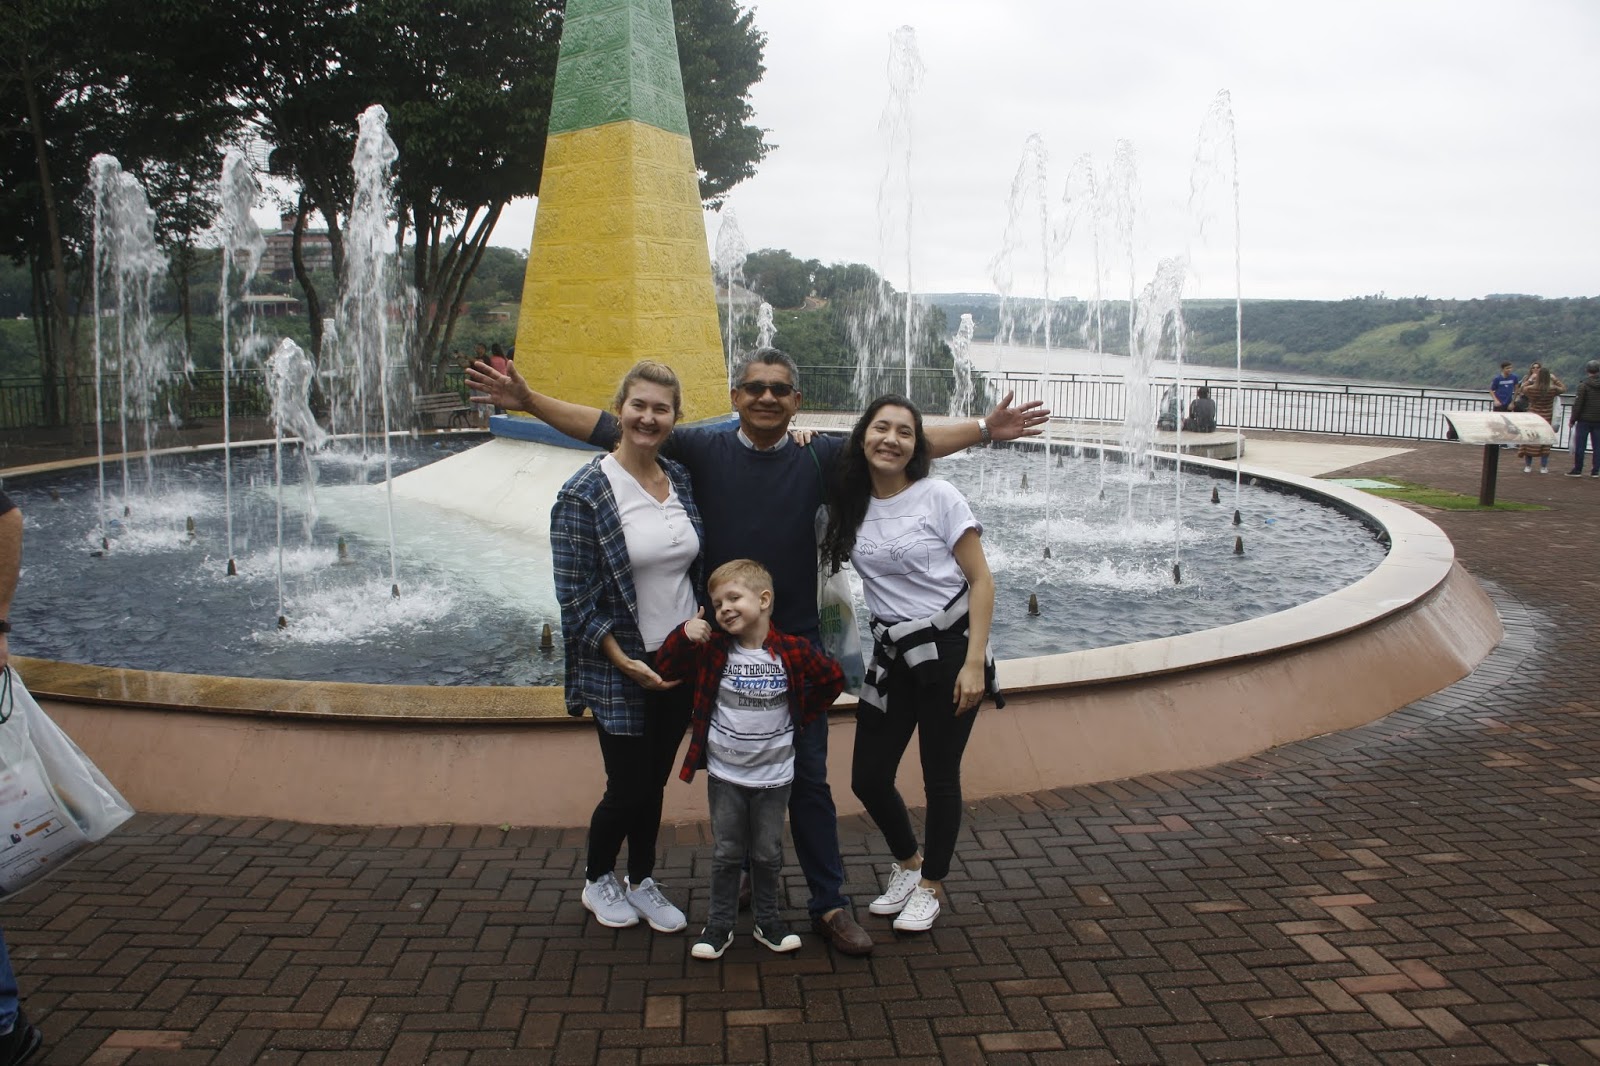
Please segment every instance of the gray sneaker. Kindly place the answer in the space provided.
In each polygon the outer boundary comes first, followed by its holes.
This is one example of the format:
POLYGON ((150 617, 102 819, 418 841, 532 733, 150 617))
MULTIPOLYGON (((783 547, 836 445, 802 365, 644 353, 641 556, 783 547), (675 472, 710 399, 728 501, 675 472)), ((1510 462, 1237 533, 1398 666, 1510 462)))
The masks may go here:
POLYGON ((640 918, 644 919, 655 931, 666 933, 673 933, 686 929, 687 921, 683 912, 669 901, 660 890, 661 886, 651 877, 646 877, 636 888, 629 886, 626 892, 626 900, 640 918))
POLYGON ((636 925, 640 919, 638 914, 625 897, 623 887, 613 872, 608 872, 595 880, 586 883, 582 896, 583 905, 593 913, 600 924, 612 928, 623 928, 636 925))

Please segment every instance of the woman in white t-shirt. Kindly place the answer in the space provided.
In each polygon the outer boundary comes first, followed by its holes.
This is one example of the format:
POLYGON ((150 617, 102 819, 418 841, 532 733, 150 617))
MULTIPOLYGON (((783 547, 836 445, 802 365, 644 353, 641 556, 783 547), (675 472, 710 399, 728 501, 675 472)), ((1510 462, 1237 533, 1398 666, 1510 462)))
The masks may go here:
POLYGON ((660 932, 677 932, 687 925, 683 912, 665 898, 652 876, 665 784, 690 717, 688 686, 664 681, 654 670, 653 658, 668 634, 698 612, 696 592, 702 584, 703 532, 686 469, 658 455, 681 412, 681 387, 672 369, 658 362, 642 361, 626 374, 613 402, 622 428, 617 449, 578 470, 559 491, 551 514, 551 543, 565 654, 565 699, 570 715, 593 712, 606 773, 606 788, 590 822, 583 902, 602 925, 625 928, 643 919, 660 932), (628 847, 628 879, 619 882, 614 869, 624 840, 628 847))
POLYGON ((913 931, 930 929, 936 917, 961 821, 960 763, 980 702, 987 694, 1002 706, 987 645, 995 600, 993 580, 981 544, 981 528, 963 496, 947 482, 927 476, 932 462, 920 411, 905 397, 882 396, 859 419, 840 458, 823 550, 834 563, 851 562, 861 577, 872 618, 873 653, 856 718, 852 789, 885 836, 895 859, 884 894, 869 906, 873 914, 895 915, 895 929, 913 931), (927 802, 926 847, 921 849, 894 777, 914 730, 917 734, 927 802))

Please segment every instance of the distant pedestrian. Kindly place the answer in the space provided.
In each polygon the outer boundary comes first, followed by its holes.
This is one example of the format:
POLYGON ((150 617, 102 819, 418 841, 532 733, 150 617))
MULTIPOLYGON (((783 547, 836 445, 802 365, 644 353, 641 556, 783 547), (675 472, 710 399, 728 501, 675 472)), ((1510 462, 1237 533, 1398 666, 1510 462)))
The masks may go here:
POLYGON ((1157 421, 1157 430, 1162 431, 1175 431, 1178 427, 1181 401, 1176 384, 1168 386, 1162 398, 1157 421))
POLYGON ((1503 361, 1500 366, 1500 374, 1491 380, 1491 394, 1494 411, 1501 412, 1510 410, 1520 379, 1513 371, 1513 364, 1509 361, 1503 361))
MULTIPOLYGON (((40 1030, 30 1023, 19 1002, 19 988, 3 935, 0 932, 0 1030, 0 1066, 15 1066, 31 1058, 44 1041, 40 1030)), ((19 576, 24 523, 21 512, 4 492, 0 490, 0 670, 8 665, 10 624, 8 618, 19 576)))
POLYGON ((1579 384, 1568 419, 1573 429, 1573 466, 1566 476, 1581 477, 1586 445, 1593 445, 1590 477, 1600 478, 1600 360, 1591 360, 1586 365, 1587 378, 1579 384))
POLYGON ((1196 395, 1189 408, 1189 412, 1182 425, 1184 432, 1200 432, 1209 433, 1216 431, 1216 419, 1217 409, 1215 401, 1211 398, 1209 388, 1201 385, 1197 390, 1196 395))
MULTIPOLYGON (((1528 410, 1543 417, 1546 421, 1553 424, 1553 410, 1555 401, 1565 390, 1564 383, 1536 361, 1530 368, 1529 373, 1519 387, 1520 394, 1528 400, 1528 410)), ((1538 445, 1527 444, 1519 446, 1518 455, 1524 459, 1523 473, 1531 473, 1534 459, 1539 459, 1541 474, 1548 474, 1551 449, 1549 444, 1538 445)))

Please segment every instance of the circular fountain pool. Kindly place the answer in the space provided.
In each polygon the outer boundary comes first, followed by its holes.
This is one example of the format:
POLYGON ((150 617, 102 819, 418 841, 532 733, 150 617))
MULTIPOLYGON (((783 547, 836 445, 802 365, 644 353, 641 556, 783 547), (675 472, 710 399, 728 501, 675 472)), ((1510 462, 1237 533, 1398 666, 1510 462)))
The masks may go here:
MULTIPOLYGON (((235 575, 230 578, 220 452, 160 461, 153 485, 134 483, 125 516, 109 522, 102 550, 94 468, 15 480, 7 486, 27 516, 24 586, 15 614, 14 652, 34 657, 133 669, 250 677, 432 685, 559 685, 560 655, 537 648, 543 624, 559 622, 549 575, 545 504, 514 516, 521 525, 494 526, 407 497, 395 500, 397 598, 392 597, 382 459, 339 447, 313 458, 315 493, 308 493, 298 455, 286 455, 281 558, 277 535, 279 501, 272 448, 235 450, 233 508, 235 575)), ((1234 484, 1159 464, 1152 473, 1092 457, 1047 464, 1038 449, 1014 449, 942 459, 934 470, 966 491, 985 527, 985 544, 997 580, 996 653, 1010 659, 1103 647, 1209 629, 1283 610, 1350 585, 1378 566, 1385 548, 1362 521, 1298 494, 1245 484, 1237 501, 1243 524, 1234 527, 1234 484), (1038 595, 1040 614, 1028 615, 1029 595, 1038 595), (1181 566, 1181 584, 1172 579, 1174 552, 1181 566), (1222 503, 1210 503, 1213 485, 1221 488, 1222 503), (1246 554, 1233 554, 1240 535, 1246 554)), ((404 442, 393 460, 397 476, 473 446, 475 440, 404 442)), ((121 476, 108 468, 112 513, 122 514, 121 476)))

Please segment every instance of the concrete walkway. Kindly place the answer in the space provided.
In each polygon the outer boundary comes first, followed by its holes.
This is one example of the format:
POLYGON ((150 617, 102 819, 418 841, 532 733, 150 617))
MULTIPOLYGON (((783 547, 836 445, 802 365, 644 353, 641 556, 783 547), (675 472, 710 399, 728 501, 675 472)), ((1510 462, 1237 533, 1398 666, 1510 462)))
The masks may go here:
MULTIPOLYGON (((1502 610, 1509 637, 1469 679, 1373 724, 1204 771, 1032 795, 973 807, 949 882, 950 906, 932 933, 898 937, 864 911, 885 856, 879 835, 859 818, 842 825, 852 892, 880 947, 870 960, 837 957, 811 935, 795 956, 775 957, 742 933, 720 964, 690 960, 686 936, 598 928, 577 901, 584 833, 517 827, 367 829, 145 815, 51 880, 0 907, 29 1012, 47 1033, 45 1064, 588 1064, 847 1061, 1037 1063, 1600 1063, 1600 632, 1595 561, 1600 480, 1527 476, 1507 457, 1499 497, 1543 504, 1548 511, 1432 514, 1502 610)), ((1340 475, 1392 475, 1475 494, 1481 450, 1439 442, 1369 459, 1340 475)), ((704 916, 708 854, 702 826, 668 831, 659 876, 697 919, 704 916)), ((802 905, 805 886, 792 866, 786 877, 790 902, 802 905)))

